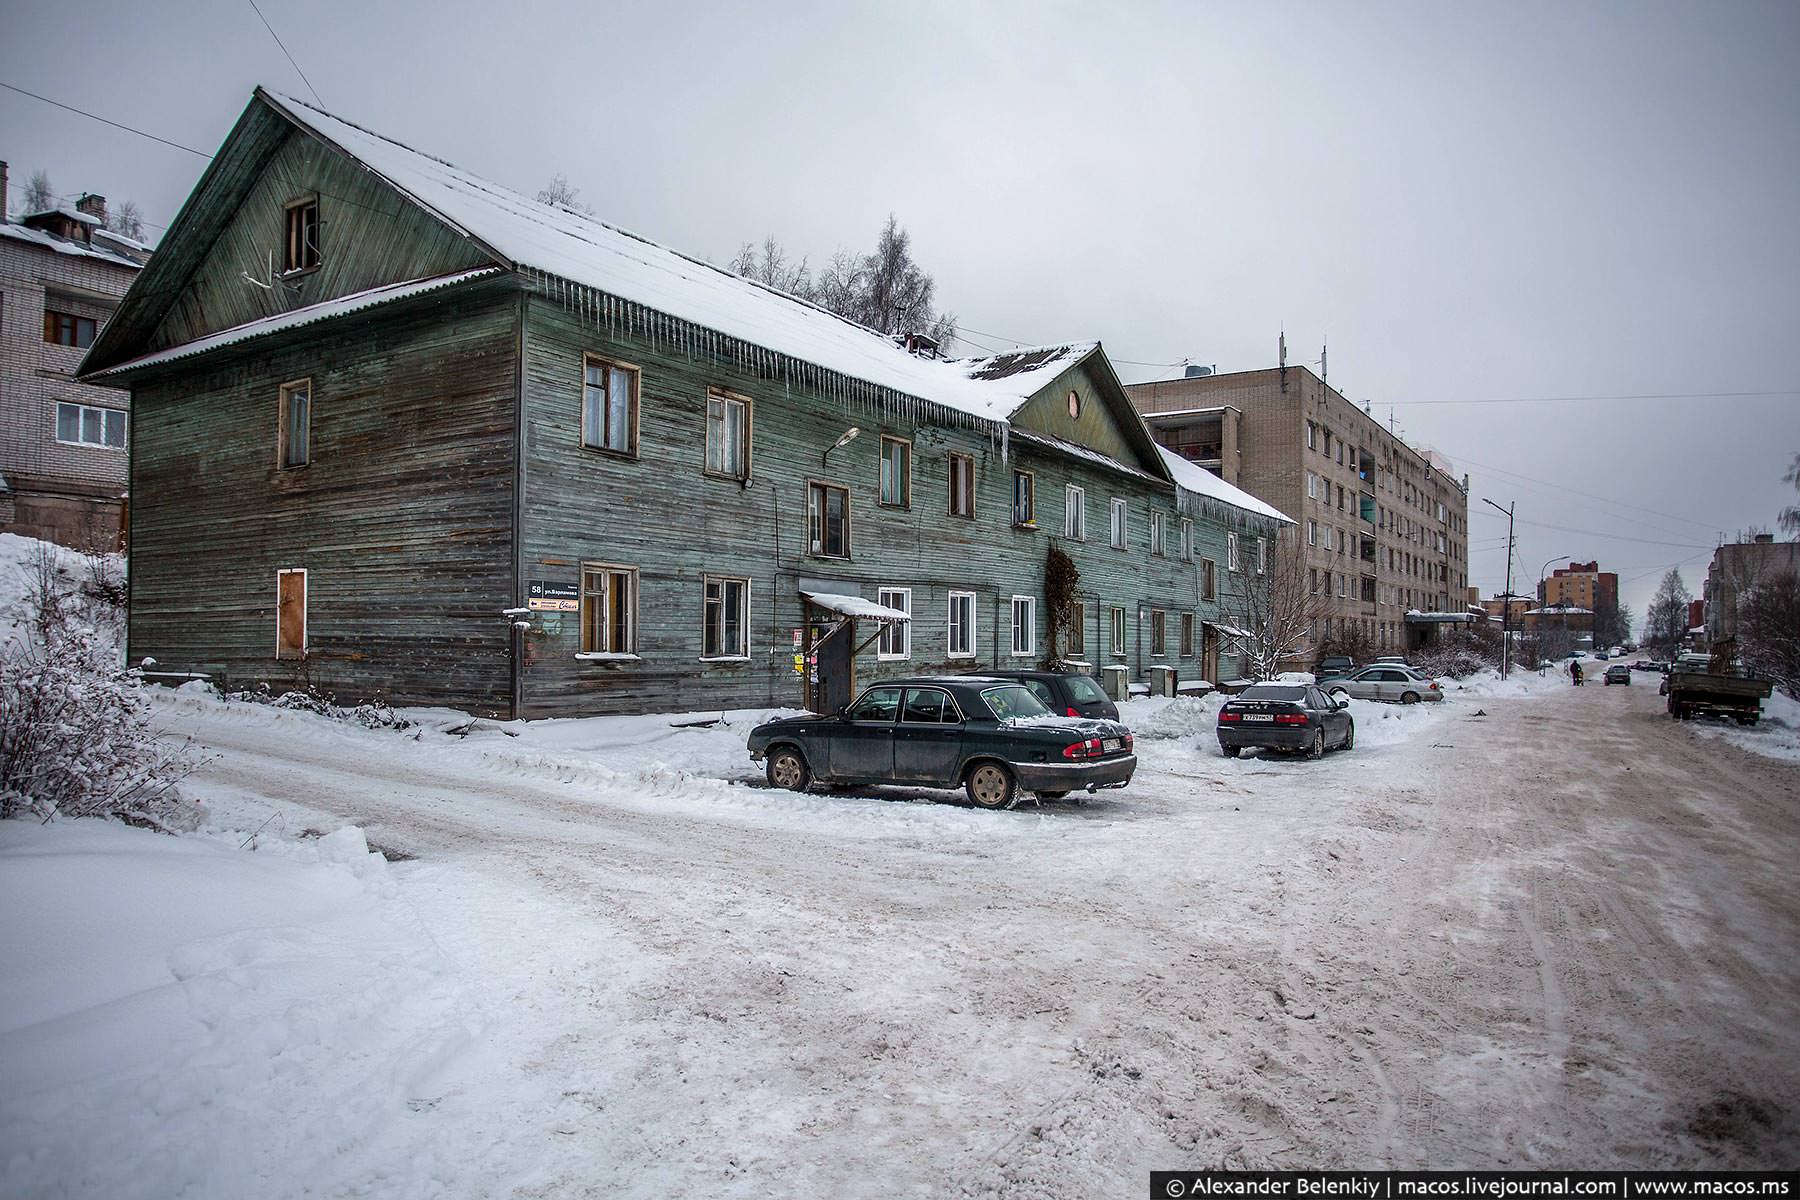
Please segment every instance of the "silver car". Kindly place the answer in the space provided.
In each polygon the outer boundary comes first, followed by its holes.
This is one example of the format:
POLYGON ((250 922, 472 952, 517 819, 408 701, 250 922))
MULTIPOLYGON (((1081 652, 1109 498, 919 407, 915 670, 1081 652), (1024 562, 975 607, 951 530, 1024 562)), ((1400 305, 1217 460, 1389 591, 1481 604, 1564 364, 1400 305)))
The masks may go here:
POLYGON ((1436 681, 1409 667, 1391 664, 1375 664, 1342 676, 1319 681, 1318 687, 1334 698, 1344 696, 1409 704, 1424 701, 1442 701, 1443 694, 1436 681))

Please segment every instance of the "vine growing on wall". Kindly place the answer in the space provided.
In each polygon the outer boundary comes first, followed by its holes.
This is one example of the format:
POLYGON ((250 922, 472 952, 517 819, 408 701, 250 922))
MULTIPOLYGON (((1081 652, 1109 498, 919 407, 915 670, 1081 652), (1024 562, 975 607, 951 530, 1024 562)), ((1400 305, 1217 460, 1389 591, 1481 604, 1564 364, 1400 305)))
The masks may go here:
POLYGON ((1060 638, 1062 630, 1075 619, 1076 589, 1080 576, 1072 559, 1053 543, 1047 553, 1044 591, 1047 615, 1046 657, 1041 665, 1042 669, 1053 670, 1060 667, 1060 638))

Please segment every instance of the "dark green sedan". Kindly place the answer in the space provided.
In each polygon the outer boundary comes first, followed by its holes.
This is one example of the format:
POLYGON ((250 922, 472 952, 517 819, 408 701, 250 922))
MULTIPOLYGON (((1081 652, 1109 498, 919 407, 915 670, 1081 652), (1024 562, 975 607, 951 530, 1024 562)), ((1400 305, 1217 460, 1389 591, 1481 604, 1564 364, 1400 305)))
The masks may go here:
POLYGON ((1021 789, 1052 800, 1074 791, 1125 787, 1137 765, 1130 730, 1115 721, 1056 716, 1022 684, 997 678, 960 676, 905 679, 873 685, 837 714, 796 716, 767 722, 752 729, 747 745, 753 759, 765 763, 770 784, 803 792, 815 781, 841 785, 900 784, 936 788, 964 787, 972 804, 992 810, 1011 807, 1021 789))

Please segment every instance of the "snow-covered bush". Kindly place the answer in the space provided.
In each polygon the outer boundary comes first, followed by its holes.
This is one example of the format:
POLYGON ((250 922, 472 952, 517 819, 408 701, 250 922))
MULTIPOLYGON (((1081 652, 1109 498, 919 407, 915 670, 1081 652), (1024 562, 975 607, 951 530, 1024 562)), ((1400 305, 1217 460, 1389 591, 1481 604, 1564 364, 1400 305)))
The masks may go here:
POLYGON ((397 713, 386 703, 380 702, 351 706, 338 705, 331 694, 325 693, 309 683, 303 688, 275 694, 266 682, 253 689, 227 693, 225 699, 229 701, 263 704, 282 709, 308 712, 333 719, 353 723, 369 729, 392 729, 398 731, 412 728, 413 722, 397 713))
POLYGON ((53 547, 41 544, 23 565, 25 588, 0 655, 0 816, 109 816, 166 830, 188 824, 192 806, 184 802, 175 785, 192 768, 188 747, 167 748, 150 729, 148 704, 137 672, 123 668, 118 649, 118 613, 110 598, 81 586, 53 547))
POLYGON ((1434 677, 1466 678, 1491 667, 1498 667, 1500 663, 1499 639, 1483 628, 1465 629, 1451 627, 1444 630, 1437 645, 1412 652, 1408 659, 1413 666, 1434 677))

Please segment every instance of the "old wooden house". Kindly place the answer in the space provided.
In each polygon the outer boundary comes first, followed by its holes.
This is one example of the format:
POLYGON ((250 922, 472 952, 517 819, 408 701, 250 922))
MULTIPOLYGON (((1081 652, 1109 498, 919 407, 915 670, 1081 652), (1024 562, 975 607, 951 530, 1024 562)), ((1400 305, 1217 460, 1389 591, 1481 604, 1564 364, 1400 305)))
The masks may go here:
POLYGON ((833 702, 852 684, 899 673, 1034 665, 1052 655, 1148 683, 1232 673, 1227 596, 1258 584, 1263 542, 1285 517, 1218 479, 1178 486, 1098 344, 1060 346, 968 361, 930 358, 809 304, 560 207, 546 206, 302 103, 259 89, 83 365, 84 378, 129 384, 133 407, 130 655, 241 685, 257 681, 521 717, 833 702), (1073 587, 1045 596, 1053 547, 1079 572, 1073 587))

